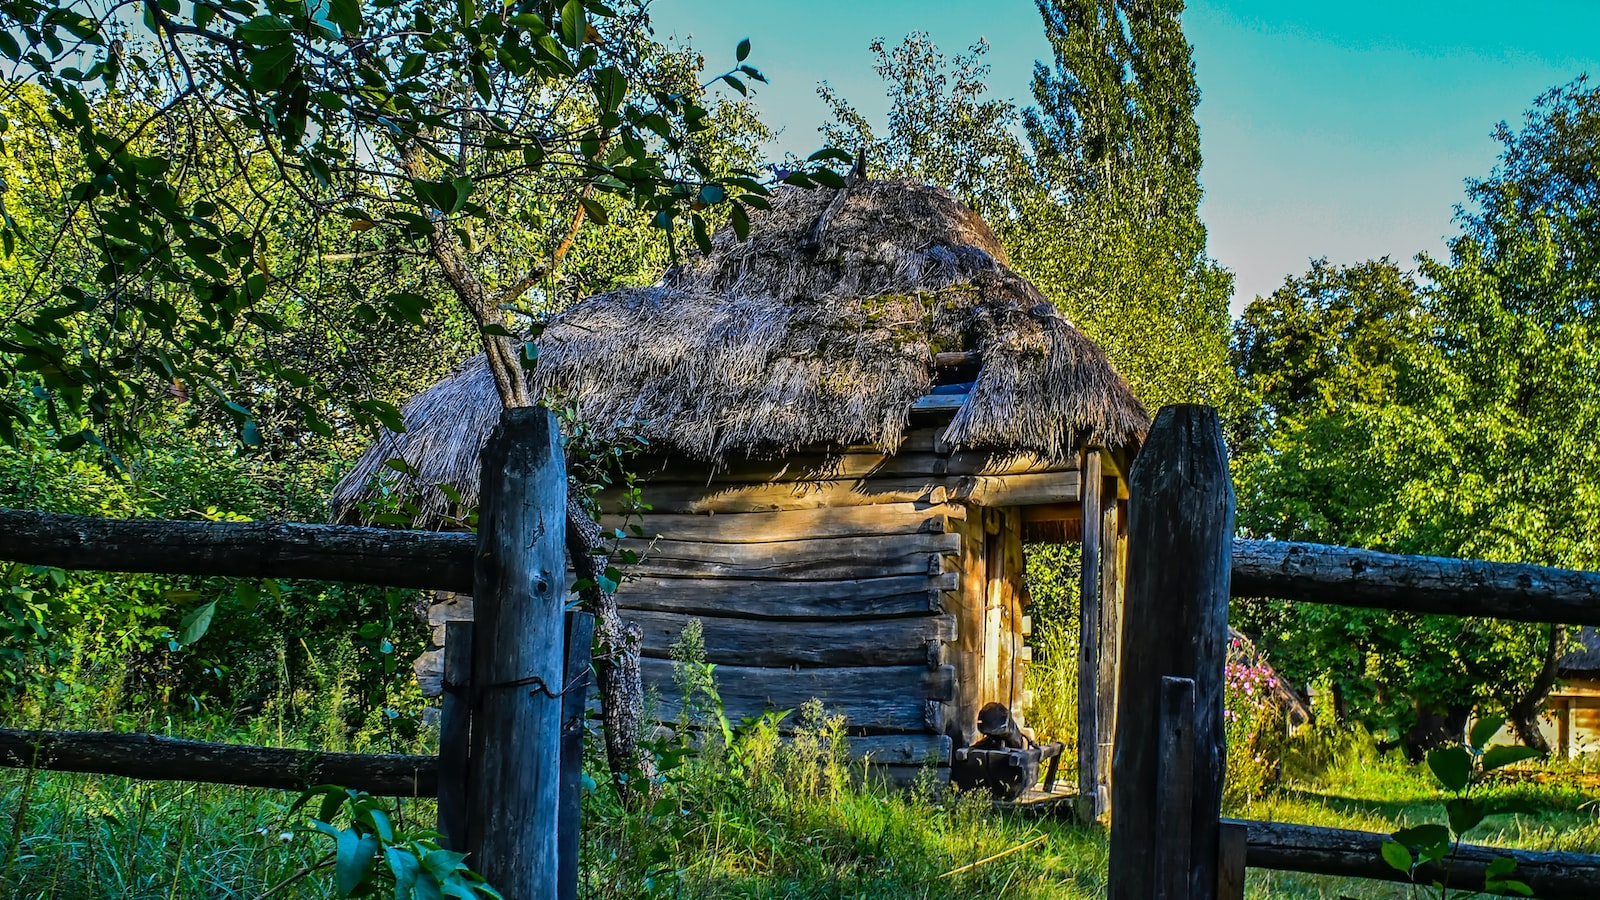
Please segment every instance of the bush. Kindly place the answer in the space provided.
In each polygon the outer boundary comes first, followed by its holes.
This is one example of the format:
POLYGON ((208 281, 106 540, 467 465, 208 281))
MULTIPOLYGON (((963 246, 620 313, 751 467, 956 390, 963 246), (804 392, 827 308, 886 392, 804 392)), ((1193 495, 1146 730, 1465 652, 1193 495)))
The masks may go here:
POLYGON ((1225 720, 1227 779, 1225 787, 1225 803, 1249 802, 1259 798, 1281 776, 1281 765, 1287 739, 1284 712, 1273 691, 1275 676, 1270 668, 1241 654, 1231 654, 1225 669, 1225 720))

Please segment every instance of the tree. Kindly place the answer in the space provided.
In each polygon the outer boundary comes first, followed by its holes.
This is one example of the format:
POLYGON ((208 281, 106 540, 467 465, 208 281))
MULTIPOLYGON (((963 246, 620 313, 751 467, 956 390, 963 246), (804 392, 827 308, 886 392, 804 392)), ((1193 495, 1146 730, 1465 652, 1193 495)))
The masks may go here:
MULTIPOLYGON (((1461 212, 1462 233, 1451 242, 1449 261, 1420 257, 1425 289, 1387 260, 1338 269, 1323 263, 1247 309, 1235 338, 1235 360, 1253 408, 1236 435, 1243 526, 1259 534, 1394 550, 1588 568, 1600 565, 1600 470, 1586 438, 1600 423, 1600 352, 1594 349, 1600 269, 1600 177, 1586 161, 1600 156, 1600 95, 1582 79, 1539 97, 1520 131, 1501 124, 1502 160, 1488 178, 1468 183, 1472 208, 1461 212)), ((1250 612, 1287 654, 1301 661, 1299 676, 1327 674, 1349 693, 1375 682, 1380 695, 1353 698, 1356 715, 1374 722, 1395 717, 1403 697, 1423 711, 1457 703, 1499 706, 1525 744, 1547 750, 1536 717, 1554 684, 1566 628, 1296 607, 1250 612)))
MULTIPOLYGON (((559 268, 586 220, 605 225, 619 204, 635 210, 663 232, 673 253, 681 237, 706 247, 709 212, 724 208, 738 230, 767 191, 751 170, 721 155, 704 87, 686 79, 683 60, 653 49, 643 6, 614 9, 596 0, 535 0, 496 8, 413 0, 302 2, 238 0, 99 4, 69 0, 9 0, 0 7, 0 54, 47 93, 49 115, 72 133, 84 174, 68 193, 69 213, 86 223, 93 280, 62 285, 59 297, 29 292, 2 350, 11 386, 28 394, 0 399, 0 437, 41 408, 52 423, 86 422, 61 438, 64 448, 88 442, 107 449, 138 436, 121 414, 131 406, 158 404, 167 390, 214 392, 248 445, 264 439, 251 398, 269 387, 342 408, 356 425, 403 427, 392 401, 352 398, 296 367, 256 366, 239 348, 292 326, 266 300, 277 293, 308 319, 328 313, 304 287, 325 275, 318 239, 331 232, 406 250, 422 256, 464 313, 488 357, 503 404, 532 405, 521 371, 542 302, 556 293, 559 268), (154 156, 147 147, 193 149, 221 143, 234 158, 225 175, 247 200, 224 203, 191 152, 154 156), (106 118, 94 110, 130 94, 137 98, 136 115, 106 118), (140 339, 104 350, 134 331, 140 339)), ((637 634, 617 618, 594 543, 571 547, 599 623, 601 682, 607 693, 608 748, 621 791, 631 792, 620 772, 651 767, 638 747, 637 634)), ((358 323, 384 315, 414 320, 430 305, 422 293, 397 289, 349 306, 358 323)), ((736 50, 736 67, 715 79, 743 94, 746 79, 762 80, 743 41, 736 50)), ((295 407, 311 432, 330 438, 335 430, 310 401, 295 407)), ((8 214, 0 234, 7 256, 32 235, 8 214)), ((574 540, 594 537, 594 524, 575 506, 568 529, 574 540)), ((22 247, 43 270, 55 265, 55 243, 22 247)), ((792 182, 843 184, 838 174, 824 170, 791 174, 792 182)))

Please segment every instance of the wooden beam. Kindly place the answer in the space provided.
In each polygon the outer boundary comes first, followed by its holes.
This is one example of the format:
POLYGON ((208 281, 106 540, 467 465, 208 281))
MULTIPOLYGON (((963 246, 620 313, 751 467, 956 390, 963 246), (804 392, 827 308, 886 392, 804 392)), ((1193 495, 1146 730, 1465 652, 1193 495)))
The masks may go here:
POLYGON ((939 611, 942 592, 957 588, 957 577, 953 572, 933 576, 921 574, 826 581, 782 581, 724 578, 628 577, 619 588, 618 601, 623 609, 774 620, 831 618, 845 619, 918 614, 939 611))
POLYGON ((980 506, 1002 507, 1031 506, 1045 504, 1071 503, 1080 499, 1081 476, 1077 470, 1009 475, 969 476, 959 479, 951 495, 951 499, 980 506))
POLYGON ((805 540, 834 537, 928 533, 935 534, 948 532, 948 519, 965 517, 966 507, 958 505, 931 507, 907 503, 863 506, 714 515, 706 514, 676 514, 649 512, 636 517, 604 516, 601 527, 613 532, 620 529, 628 536, 714 543, 746 543, 805 540))
POLYGON ((0 560, 67 569, 180 575, 329 580, 394 587, 457 591, 470 591, 474 535, 280 522, 198 522, 143 519, 111 519, 0 509, 0 560))
POLYGON ((1519 621, 1576 625, 1600 625, 1600 572, 1573 571, 1532 565, 1391 554, 1345 547, 1302 543, 1241 540, 1234 543, 1232 595, 1238 597, 1268 597, 1421 613, 1498 618, 1519 621))
POLYGON ((1191 817, 1187 898, 1213 900, 1218 894, 1219 822, 1225 771, 1223 697, 1229 582, 1235 502, 1217 410, 1202 405, 1167 406, 1160 411, 1132 472, 1126 595, 1117 701, 1124 713, 1117 717, 1113 761, 1108 897, 1112 900, 1150 900, 1163 895, 1156 879, 1162 869, 1155 856, 1167 811, 1160 806, 1159 720, 1162 686, 1167 675, 1190 679, 1194 683, 1192 777, 1189 781, 1191 817))
POLYGON ((478 542, 474 582, 473 701, 468 791, 467 848, 477 870, 504 895, 519 900, 558 900, 562 712, 566 684, 564 607, 567 597, 565 580, 567 483, 559 429, 554 413, 540 407, 506 409, 483 451, 478 542))
MULTIPOLYGON (((1247 866, 1254 868, 1401 882, 1409 882, 1407 875, 1389 866, 1381 856, 1382 845, 1392 839, 1387 834, 1271 822, 1225 820, 1247 828, 1247 866)), ((1592 900, 1600 883, 1600 855, 1524 850, 1461 843, 1453 858, 1442 864, 1427 864, 1417 870, 1415 882, 1425 885, 1448 876, 1450 889, 1465 891, 1483 890, 1485 869, 1496 858, 1509 857, 1517 862, 1511 877, 1528 884, 1535 896, 1547 900, 1592 900)))
POLYGON ((959 536, 952 534, 914 534, 900 535, 823 538, 811 540, 735 544, 727 543, 716 544, 688 541, 627 539, 620 542, 621 548, 637 552, 639 561, 627 567, 629 572, 643 576, 718 577, 778 580, 838 580, 900 575, 935 574, 941 571, 939 557, 954 555, 959 551, 959 536))
POLYGON ((944 643, 955 639, 955 617, 944 615, 844 621, 820 620, 795 620, 781 621, 712 617, 629 610, 624 615, 643 629, 643 655, 667 659, 686 626, 694 620, 701 623, 706 661, 717 665, 772 666, 868 666, 928 664, 929 642, 944 643))
POLYGON ((0 767, 99 774, 148 780, 199 782, 298 791, 320 784, 332 783, 381 796, 431 797, 437 795, 437 758, 432 756, 374 755, 238 745, 132 733, 46 731, 0 728, 0 767))
POLYGON ((951 368, 960 366, 981 364, 983 358, 981 351, 971 350, 969 351, 959 351, 939 352, 934 354, 934 364, 936 368, 951 368))
POLYGON ((1091 514, 1082 517, 1079 598, 1079 636, 1077 710, 1078 736, 1078 814, 1081 821, 1092 822, 1106 814, 1109 798, 1102 789, 1100 755, 1107 737, 1100 730, 1098 673, 1102 643, 1100 606, 1101 516, 1097 514, 1101 504, 1100 490, 1102 485, 1100 452, 1090 450, 1084 453, 1082 482, 1086 487, 1083 505, 1091 514))
MULTIPOLYGON (((768 710, 794 710, 811 698, 820 698, 830 713, 844 714, 847 728, 855 735, 929 731, 929 701, 949 700, 955 676, 952 666, 929 667, 925 665, 791 669, 736 666, 717 666, 712 675, 729 721, 755 717, 768 710)), ((660 691, 659 716, 666 721, 675 718, 682 703, 674 678, 673 661, 647 658, 640 661, 645 682, 660 691)))

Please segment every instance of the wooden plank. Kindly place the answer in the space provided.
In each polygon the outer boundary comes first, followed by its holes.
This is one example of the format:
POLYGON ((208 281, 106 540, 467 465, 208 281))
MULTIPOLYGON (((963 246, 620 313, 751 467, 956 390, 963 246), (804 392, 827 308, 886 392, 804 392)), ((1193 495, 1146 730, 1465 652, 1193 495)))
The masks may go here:
POLYGON ((638 553, 640 559, 627 567, 630 573, 642 576, 707 577, 794 580, 838 580, 935 573, 942 570, 937 558, 959 552, 959 536, 943 534, 914 534, 906 535, 876 535, 797 541, 737 544, 686 541, 626 539, 619 542, 620 548, 638 553))
POLYGON ((960 409, 969 397, 968 393, 941 393, 924 395, 915 400, 911 407, 912 411, 921 413, 954 411, 960 409))
POLYGON ((574 611, 566 613, 564 651, 564 689, 562 695, 560 746, 560 793, 558 817, 558 900, 576 900, 578 895, 581 842, 581 814, 583 787, 584 726, 587 692, 593 679, 592 658, 595 618, 590 612, 574 611))
POLYGON ((696 460, 647 460, 639 464, 638 471, 647 491, 654 486, 681 484, 702 486, 846 480, 893 477, 1023 473, 1062 470, 1062 465, 1027 451, 991 450, 912 449, 904 447, 890 454, 874 448, 799 452, 772 459, 736 459, 713 466, 696 460))
MULTIPOLYGON (((1244 827, 1248 831, 1247 865, 1254 868, 1401 882, 1409 881, 1406 874, 1392 868, 1382 859, 1381 846, 1391 839, 1388 834, 1270 822, 1224 820, 1244 827)), ((1529 885, 1534 896, 1548 900, 1593 900, 1600 880, 1600 855, 1524 850, 1461 843, 1447 863, 1450 888, 1463 891, 1482 890, 1485 868, 1496 858, 1509 857, 1517 862, 1512 877, 1529 885)), ((1417 870, 1416 882, 1424 885, 1447 877, 1443 865, 1427 864, 1417 870)))
POLYGON ((1159 812, 1152 853, 1154 864, 1154 897, 1158 900, 1186 900, 1189 896, 1191 837, 1194 825, 1193 792, 1195 754, 1194 735, 1196 685, 1192 678, 1164 676, 1161 681, 1159 698, 1156 770, 1156 808, 1159 812))
POLYGON ((470 591, 475 540, 473 535, 280 522, 198 522, 142 519, 111 519, 0 509, 0 560, 67 569, 182 575, 330 580, 395 587, 458 591, 470 591))
POLYGON ((982 359, 981 351, 971 350, 969 351, 955 351, 939 352, 934 354, 934 364, 936 368, 951 368, 966 365, 981 365, 982 359))
MULTIPOLYGON (((713 675, 729 721, 758 716, 766 710, 794 710, 811 698, 821 698, 829 712, 846 715, 846 727, 856 734, 928 731, 927 700, 948 700, 955 675, 950 666, 895 666, 795 669, 717 666, 713 675)), ((676 717, 679 699, 671 661, 647 658, 640 661, 645 681, 660 691, 660 715, 664 720, 676 717)))
POLYGON ((437 795, 437 757, 429 756, 376 755, 237 745, 132 733, 48 731, 0 728, 0 767, 88 773, 160 781, 180 781, 299 791, 320 784, 337 784, 380 796, 428 797, 437 795))
POLYGON ((1011 475, 980 476, 965 476, 960 479, 950 497, 955 500, 981 506, 1006 507, 1075 502, 1080 498, 1080 473, 1074 470, 1011 475))
POLYGON ((846 750, 851 757, 879 765, 893 765, 916 766, 930 765, 949 766, 951 758, 952 742, 950 736, 939 734, 908 734, 904 735, 882 735, 848 736, 844 739, 846 750))
MULTIPOLYGON (((1095 821, 1106 814, 1108 802, 1101 777, 1102 767, 1100 758, 1107 736, 1100 731, 1099 701, 1100 689, 1096 676, 1100 669, 1100 655, 1103 642, 1100 610, 1101 516, 1092 512, 1082 517, 1079 598, 1079 614, 1077 775, 1080 821, 1095 821)), ((1100 454, 1096 451, 1085 451, 1083 465, 1083 510, 1098 511, 1102 504, 1100 490, 1103 483, 1100 454)))
POLYGON ((1499 618, 1519 621, 1579 625, 1600 625, 1600 574, 1521 564, 1402 555, 1317 544, 1240 540, 1234 544, 1232 592, 1237 597, 1268 597, 1421 613, 1499 618))
POLYGON ((1245 894, 1248 845, 1248 829, 1240 823, 1224 820, 1219 831, 1218 900, 1244 900, 1245 894))
POLYGON ((473 624, 469 621, 452 620, 442 626, 445 632, 439 747, 438 823, 445 848, 466 853, 468 836, 470 731, 473 624))
POLYGON ((966 516, 965 506, 950 504, 934 507, 904 503, 865 506, 715 515, 674 514, 650 512, 628 519, 618 516, 602 517, 602 527, 612 532, 620 528, 629 537, 655 538, 716 543, 748 543, 805 540, 846 536, 945 533, 947 518, 966 516))
POLYGON ((977 715, 982 703, 987 590, 986 537, 982 514, 978 514, 959 524, 958 531, 962 539, 962 553, 957 559, 958 588, 944 595, 946 610, 957 617, 957 640, 945 648, 947 660, 954 665, 957 676, 952 703, 944 710, 947 722, 957 735, 957 746, 967 746, 979 739, 976 725, 977 715))
POLYGON ((619 605, 629 609, 689 614, 742 617, 777 620, 825 618, 857 618, 918 614, 940 610, 940 592, 955 589, 957 576, 952 572, 935 576, 923 574, 828 581, 783 581, 719 578, 627 577, 617 594, 619 605))
POLYGON ((726 618, 629 610, 624 616, 643 628, 642 654, 652 657, 671 658, 672 648, 690 621, 701 622, 706 661, 717 665, 732 664, 760 667, 914 665, 928 663, 929 642, 945 642, 955 638, 955 620, 947 615, 842 621, 814 620, 792 620, 781 624, 766 620, 726 618))
MULTIPOLYGON (((1158 709, 1163 676, 1190 678, 1195 684, 1194 750, 1188 898, 1213 900, 1218 888, 1219 821, 1225 762, 1223 751, 1223 669, 1226 657, 1229 580, 1235 502, 1218 417, 1210 406, 1168 406, 1159 413, 1132 472, 1126 600, 1118 701, 1128 711, 1158 709)), ((1108 884, 1110 900, 1146 900, 1156 895, 1154 852, 1166 810, 1158 804, 1159 736, 1153 729, 1158 720, 1146 714, 1118 715, 1113 756, 1111 835, 1108 884)))
POLYGON ((555 900, 558 892, 562 698, 565 681, 565 548, 567 483, 558 425, 552 412, 538 407, 506 409, 482 454, 478 548, 474 581, 473 713, 467 849, 477 871, 506 896, 526 900, 555 900))
MULTIPOLYGON (((1119 546, 1121 540, 1117 502, 1114 493, 1116 479, 1104 478, 1101 483, 1101 511, 1099 564, 1099 626, 1097 631, 1098 653, 1096 681, 1097 698, 1096 709, 1099 744, 1097 778, 1098 792, 1109 806, 1112 746, 1117 708, 1116 695, 1122 625, 1121 566, 1119 546)), ((1105 462, 1109 454, 1100 453, 1101 461, 1105 462)))
MULTIPOLYGON (((677 513, 745 513, 902 503, 916 503, 928 506, 941 506, 946 502, 953 479, 943 476, 901 477, 808 481, 778 484, 736 485, 659 484, 646 486, 642 497, 656 512, 677 513)), ((613 512, 624 508, 622 495, 615 491, 603 491, 596 497, 601 509, 613 512)))

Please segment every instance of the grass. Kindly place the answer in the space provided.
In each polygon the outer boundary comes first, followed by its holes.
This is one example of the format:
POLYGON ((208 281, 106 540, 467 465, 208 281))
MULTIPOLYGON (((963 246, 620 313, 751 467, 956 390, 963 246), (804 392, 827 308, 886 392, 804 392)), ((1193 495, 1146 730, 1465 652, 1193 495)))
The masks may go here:
MULTIPOLYGON (((770 722, 736 727, 730 741, 714 726, 693 753, 680 744, 662 746, 672 761, 660 803, 646 811, 623 811, 596 769, 597 788, 586 795, 582 896, 597 900, 643 897, 766 898, 1090 898, 1104 895, 1107 848, 1104 831, 1038 815, 995 812, 982 798, 949 794, 927 781, 903 791, 866 785, 838 749, 841 724, 812 709, 796 713, 794 739, 781 742, 770 722), (1033 847, 990 861, 982 860, 1041 838, 1033 847)), ((306 812, 291 813, 292 793, 205 785, 139 782, 113 777, 0 769, 0 896, 23 898, 255 898, 323 859, 329 840, 306 830, 306 812)), ((1375 754, 1369 741, 1358 739, 1290 751, 1284 782, 1227 812, 1241 817, 1381 831, 1442 818, 1441 796, 1424 768, 1375 754)), ((8 724, 70 728, 127 727, 240 742, 430 753, 426 738, 407 744, 377 726, 349 721, 336 680, 310 695, 293 698, 242 721, 189 716, 131 721, 106 697, 80 697, 57 716, 12 715, 8 724)), ((1472 836, 1476 843, 1600 853, 1600 759, 1587 766, 1565 765, 1517 771, 1490 784, 1488 791, 1527 799, 1541 814, 1493 818, 1472 836)), ((1254 871, 1248 878, 1251 898, 1378 898, 1414 896, 1406 886, 1254 871)), ((394 804, 401 828, 430 829, 436 812, 431 800, 409 799, 394 804)), ((321 871, 289 882, 275 897, 334 897, 330 876, 321 871)))

